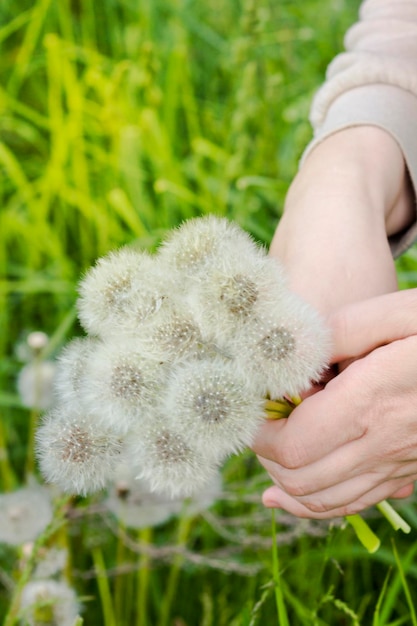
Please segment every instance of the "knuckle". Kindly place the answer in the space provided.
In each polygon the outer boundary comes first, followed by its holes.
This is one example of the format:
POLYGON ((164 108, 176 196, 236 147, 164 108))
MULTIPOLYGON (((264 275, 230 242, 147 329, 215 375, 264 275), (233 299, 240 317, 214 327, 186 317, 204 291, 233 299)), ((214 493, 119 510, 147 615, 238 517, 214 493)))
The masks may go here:
POLYGON ((308 487, 297 479, 289 475, 281 479, 281 484, 284 491, 289 495, 295 498, 299 498, 305 496, 308 492, 308 487))

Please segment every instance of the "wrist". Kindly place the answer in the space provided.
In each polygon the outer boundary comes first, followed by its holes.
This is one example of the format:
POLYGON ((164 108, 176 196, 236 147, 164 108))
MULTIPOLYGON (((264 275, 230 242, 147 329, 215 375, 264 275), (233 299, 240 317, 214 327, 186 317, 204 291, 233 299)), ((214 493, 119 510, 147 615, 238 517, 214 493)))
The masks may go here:
POLYGON ((362 211, 366 211, 367 217, 377 223, 383 220, 387 235, 392 235, 407 227, 415 219, 413 196, 402 152, 398 144, 391 134, 376 126, 364 125, 343 129, 329 136, 317 145, 308 156, 289 191, 289 203, 297 202, 297 194, 314 193, 318 197, 332 195, 339 203, 339 210, 355 211, 355 206, 360 206, 362 211))
POLYGON ((390 135, 374 127, 359 127, 341 131, 327 138, 310 153, 294 180, 288 193, 284 212, 271 245, 271 254, 278 257, 287 268, 292 287, 320 310, 328 312, 344 304, 397 289, 396 275, 387 235, 406 226, 408 204, 399 200, 407 197, 404 193, 406 177, 406 170, 400 149, 390 135))

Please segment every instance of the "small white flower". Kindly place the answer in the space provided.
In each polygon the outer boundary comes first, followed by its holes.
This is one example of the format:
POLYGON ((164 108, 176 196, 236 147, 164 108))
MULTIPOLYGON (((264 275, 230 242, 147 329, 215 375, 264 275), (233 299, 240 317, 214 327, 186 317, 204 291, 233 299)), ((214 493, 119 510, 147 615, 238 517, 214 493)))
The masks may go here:
POLYGON ((37 453, 41 470, 46 481, 55 484, 67 493, 85 495, 97 491, 105 486, 112 476, 116 466, 120 461, 123 443, 118 432, 100 425, 93 415, 83 413, 77 408, 62 406, 55 409, 45 416, 42 424, 37 432, 37 453))
POLYGON ((89 356, 82 389, 82 397, 84 405, 88 410, 96 414, 97 418, 102 424, 113 427, 123 433, 127 431, 131 426, 145 418, 149 408, 153 403, 163 384, 165 375, 165 368, 160 361, 146 357, 139 343, 123 341, 104 342, 89 356))
POLYGON ((48 489, 39 485, 31 485, 12 492, 0 495, 0 541, 12 545, 20 545, 26 542, 35 540, 40 533, 43 532, 52 519, 53 515, 53 511, 50 494, 48 489))
POLYGON ((53 388, 56 371, 56 367, 55 362, 34 360, 23 367, 18 374, 17 387, 23 406, 34 409, 41 410, 49 409, 53 403, 53 388))
POLYGON ((20 600, 20 615, 29 626, 73 626, 79 612, 79 606, 74 590, 64 582, 52 580, 38 580, 27 583, 22 592, 20 600))
POLYGON ((165 276, 160 270, 156 258, 144 252, 140 252, 125 248, 115 251, 98 260, 95 266, 89 270, 81 282, 79 288, 80 295, 78 302, 79 318, 86 331, 94 335, 98 335, 104 338, 117 334, 135 332, 138 327, 157 313, 168 293, 165 276))
POLYGON ((210 360, 190 361, 178 367, 173 373, 167 387, 164 413, 177 431, 182 432, 200 449, 208 451, 215 459, 222 460, 230 454, 238 452, 253 442, 254 435, 265 417, 265 399, 256 390, 242 370, 237 368, 234 362, 217 358, 210 360))
POLYGON ((133 465, 137 470, 137 478, 146 480, 152 491, 168 495, 172 498, 190 496, 206 485, 216 472, 217 468, 210 455, 198 450, 184 434, 176 431, 170 427, 165 418, 161 418, 156 420, 145 429, 132 434, 128 441, 130 458, 133 465))

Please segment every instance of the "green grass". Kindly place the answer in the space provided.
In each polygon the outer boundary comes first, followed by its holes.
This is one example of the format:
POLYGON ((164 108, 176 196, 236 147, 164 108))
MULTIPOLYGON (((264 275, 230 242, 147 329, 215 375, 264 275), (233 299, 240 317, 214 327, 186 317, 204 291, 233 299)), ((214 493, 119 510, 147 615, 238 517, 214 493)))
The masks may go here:
MULTIPOLYGON (((268 246, 280 215, 286 191, 311 132, 307 117, 312 94, 322 81, 327 64, 342 47, 344 29, 354 21, 359 2, 310 0, 301 3, 266 0, 142 0, 104 0, 100 3, 89 0, 2 0, 0 7, 0 413, 0 490, 11 491, 26 482, 30 456, 30 425, 36 417, 21 407, 14 386, 21 365, 16 347, 31 330, 43 330, 51 336, 51 357, 73 336, 82 334, 75 317, 76 286, 81 274, 100 256, 126 242, 153 250, 165 232, 189 217, 211 213, 230 217, 268 246)), ((67 545, 72 556, 67 574, 85 606, 82 614, 85 625, 150 626, 361 625, 386 626, 415 623, 416 540, 417 518, 411 503, 401 509, 413 529, 409 536, 396 536, 394 549, 391 531, 378 515, 369 520, 383 542, 380 550, 371 556, 362 549, 350 528, 297 521, 277 512, 275 521, 280 554, 272 550, 270 513, 260 505, 260 492, 269 481, 251 454, 232 459, 224 468, 224 495, 209 512, 190 519, 180 517, 156 529, 137 532, 126 530, 100 508, 100 497, 72 501, 64 526, 47 540, 67 545)), ((0 544, 0 616, 15 624, 13 592, 30 574, 31 562, 21 571, 22 551, 0 544)), ((402 287, 417 284, 417 254, 415 248, 397 263, 402 287)))

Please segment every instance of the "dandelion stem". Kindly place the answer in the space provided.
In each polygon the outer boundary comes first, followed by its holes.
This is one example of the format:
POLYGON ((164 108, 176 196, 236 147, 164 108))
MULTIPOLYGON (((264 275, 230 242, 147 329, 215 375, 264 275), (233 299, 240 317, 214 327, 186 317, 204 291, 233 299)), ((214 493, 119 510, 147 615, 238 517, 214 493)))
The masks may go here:
POLYGON ((282 583, 279 568, 279 563, 275 516, 275 510, 272 509, 271 521, 272 539, 272 557, 273 575, 275 595, 276 605, 278 616, 278 620, 279 626, 289 626, 289 621, 286 609, 282 587, 282 583))
POLYGON ((97 580, 101 602, 104 622, 104 626, 116 626, 113 603, 108 579, 106 573, 106 569, 103 554, 100 548, 92 548, 92 554, 97 580))
MULTIPOLYGON (((150 559, 149 554, 145 549, 139 558, 137 577, 137 614, 136 618, 137 622, 137 626, 146 626, 148 623, 148 613, 147 609, 148 603, 149 575, 149 571, 150 559)), ((145 548, 152 543, 153 528, 149 527, 140 530, 139 535, 139 544, 144 544, 145 548)))
POLYGON ((384 516, 390 523, 395 530, 401 530, 407 534, 411 531, 411 527, 409 525, 389 503, 385 500, 376 505, 376 507, 384 516))
MULTIPOLYGON (((179 551, 174 558, 170 571, 164 596, 164 601, 161 609, 161 613, 159 622, 159 626, 167 626, 169 623, 169 617, 172 606, 172 604, 176 590, 181 567, 184 559, 179 549, 179 551)), ((177 546, 178 548, 185 547, 191 526, 192 522, 192 518, 183 514, 179 520, 177 546)))
POLYGON ((344 518, 350 523, 354 530, 357 537, 362 544, 368 551, 369 553, 373 553, 377 551, 380 546, 380 539, 376 536, 362 517, 358 514, 344 516, 346 517, 344 518))

